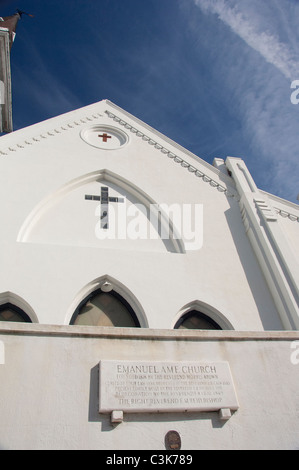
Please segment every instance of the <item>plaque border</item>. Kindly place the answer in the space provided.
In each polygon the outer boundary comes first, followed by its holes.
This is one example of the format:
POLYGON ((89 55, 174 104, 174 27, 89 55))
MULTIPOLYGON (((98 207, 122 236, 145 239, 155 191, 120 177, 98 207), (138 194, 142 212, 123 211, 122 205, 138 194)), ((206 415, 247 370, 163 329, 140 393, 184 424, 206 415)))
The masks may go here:
MULTIPOLYGON (((117 410, 126 413, 159 413, 204 412, 219 411, 225 409, 235 411, 239 408, 239 404, 233 379, 229 363, 225 361, 148 361, 114 360, 101 360, 99 363, 99 412, 104 414, 111 413, 117 410), (226 382, 229 378, 229 383, 224 385, 222 383, 220 387, 228 386, 227 392, 223 399, 223 402, 213 403, 208 401, 208 398, 203 398, 201 403, 175 403, 174 399, 172 404, 164 401, 160 396, 157 400, 164 403, 159 403, 155 402, 146 404, 145 400, 151 400, 145 397, 144 403, 125 403, 130 399, 123 399, 123 404, 117 403, 117 398, 113 397, 113 383, 118 381, 115 377, 110 383, 109 392, 105 388, 109 380, 105 381, 104 374, 114 377, 111 368, 115 365, 130 367, 151 367, 152 374, 158 374, 160 367, 172 367, 181 368, 190 366, 203 367, 220 367, 222 375, 226 375, 226 382)), ((200 380, 207 381, 212 379, 203 378, 200 380)), ((207 385, 203 384, 203 391, 207 385)), ((202 399, 197 398, 198 402, 202 399)), ((128 385, 130 379, 127 379, 128 385)))

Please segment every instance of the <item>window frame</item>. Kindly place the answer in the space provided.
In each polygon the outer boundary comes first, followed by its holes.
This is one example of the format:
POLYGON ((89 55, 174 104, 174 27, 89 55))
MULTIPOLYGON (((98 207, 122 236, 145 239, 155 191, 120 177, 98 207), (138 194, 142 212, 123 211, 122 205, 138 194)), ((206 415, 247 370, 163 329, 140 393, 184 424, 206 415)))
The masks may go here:
MULTIPOLYGON (((12 323, 32 323, 32 321, 28 314, 27 314, 20 308, 13 304, 9 302, 7 302, 5 303, 0 305, 0 313, 7 309, 11 310, 20 316, 23 320, 24 321, 12 321, 12 323)), ((1 320, 0 318, 0 323, 3 322, 9 322, 9 320, 1 320)))
MULTIPOLYGON (((100 294, 104 294, 109 295, 120 301, 130 314, 135 325, 131 328, 141 328, 141 326, 137 316, 134 311, 130 304, 119 294, 113 290, 109 292, 105 292, 100 288, 99 288, 89 294, 79 303, 74 312, 72 316, 70 321, 70 325, 79 326, 74 324, 76 319, 80 314, 80 311, 83 306, 94 297, 100 294)), ((115 326, 115 328, 126 328, 119 326, 115 326)))
POLYGON ((194 328, 194 329, 203 331, 216 330, 223 330, 223 328, 214 320, 209 316, 198 310, 194 309, 192 309, 187 312, 180 317, 176 323, 174 327, 174 329, 179 329, 183 322, 196 314, 201 318, 206 321, 210 323, 210 324, 215 327, 208 330, 209 329, 194 328))

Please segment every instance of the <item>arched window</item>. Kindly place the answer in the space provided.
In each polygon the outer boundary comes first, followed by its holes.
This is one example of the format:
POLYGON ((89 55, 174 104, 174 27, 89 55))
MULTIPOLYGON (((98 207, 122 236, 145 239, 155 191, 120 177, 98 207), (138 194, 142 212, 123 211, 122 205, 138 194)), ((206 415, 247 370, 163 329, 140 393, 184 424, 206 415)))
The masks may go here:
POLYGON ((0 322, 6 321, 9 322, 24 322, 31 323, 31 320, 29 316, 21 309, 10 303, 6 303, 2 305, 0 305, 0 322))
POLYGON ((200 312, 195 310, 191 310, 181 317, 176 324, 174 328, 177 329, 189 329, 210 330, 220 330, 222 329, 216 322, 206 315, 200 312))
POLYGON ((117 327, 141 327, 133 310, 125 299, 122 298, 119 294, 114 291, 108 292, 102 292, 100 289, 92 293, 81 302, 77 308, 71 320, 71 324, 76 325, 96 326, 117 327))

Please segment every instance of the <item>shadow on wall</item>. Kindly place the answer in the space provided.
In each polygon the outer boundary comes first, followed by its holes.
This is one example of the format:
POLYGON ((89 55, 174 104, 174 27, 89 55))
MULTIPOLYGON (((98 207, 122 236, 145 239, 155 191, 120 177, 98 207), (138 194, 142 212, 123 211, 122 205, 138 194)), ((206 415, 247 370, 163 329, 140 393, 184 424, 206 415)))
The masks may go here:
POLYGON ((265 279, 263 275, 258 261, 246 233, 241 216, 238 202, 232 198, 228 198, 231 207, 225 214, 238 254, 254 300, 260 316, 261 321, 265 331, 282 330, 284 329, 272 297, 269 290, 265 279))
MULTIPOLYGON (((219 419, 218 412, 184 412, 170 413, 163 413, 126 413, 123 419, 127 422, 153 422, 153 414, 154 414, 154 421, 162 423, 199 420, 211 420, 212 426, 214 428, 222 428, 227 422, 219 419)), ((89 405, 89 409, 88 422, 102 422, 102 432, 114 431, 116 424, 111 423, 110 414, 103 414, 99 413, 99 363, 91 369, 90 376, 89 405)))

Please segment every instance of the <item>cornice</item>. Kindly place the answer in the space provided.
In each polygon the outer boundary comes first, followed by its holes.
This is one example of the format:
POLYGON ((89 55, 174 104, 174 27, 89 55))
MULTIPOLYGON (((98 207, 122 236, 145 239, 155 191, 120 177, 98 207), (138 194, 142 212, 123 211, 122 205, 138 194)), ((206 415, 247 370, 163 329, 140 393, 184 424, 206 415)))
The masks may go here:
POLYGON ((274 342, 272 341, 290 342, 299 339, 299 331, 246 331, 224 330, 180 330, 141 328, 123 328, 117 327, 113 328, 67 325, 53 325, 30 323, 17 323, 1 322, 0 335, 14 335, 40 337, 46 336, 53 337, 66 337, 89 338, 124 340, 165 341, 174 341, 211 342, 215 341, 242 342, 274 342))
POLYGON ((116 122, 121 125, 127 130, 133 133, 138 137, 169 158, 186 170, 203 181, 207 183, 214 188, 216 188, 219 192, 224 193, 228 197, 238 197, 237 191, 232 188, 228 188, 214 179, 209 176, 201 170, 196 167, 185 160, 180 156, 172 151, 168 148, 135 127, 114 113, 110 111, 106 110, 105 112, 109 118, 113 119, 116 122))
MULTIPOLYGON (((232 197, 239 198, 236 190, 232 187, 228 187, 210 176, 202 170, 191 164, 162 144, 152 138, 144 132, 133 126, 114 113, 106 109, 105 114, 127 130, 133 133, 147 143, 160 152, 187 171, 227 196, 228 197, 232 197)), ((54 137, 84 124, 97 120, 104 115, 101 113, 92 113, 94 114, 87 115, 83 118, 69 121, 60 126, 45 131, 20 141, 17 143, 4 148, 0 149, 0 156, 6 157, 12 152, 16 152, 54 137)))
POLYGON ((0 156, 7 156, 11 152, 15 152, 19 150, 43 141, 48 138, 54 137, 62 133, 70 130, 78 126, 82 126, 82 125, 100 118, 104 115, 100 113, 95 113, 85 116, 84 118, 75 120, 65 123, 61 126, 52 129, 48 131, 45 131, 39 134, 37 134, 33 137, 29 137, 25 140, 20 141, 19 143, 11 145, 1 150, 0 151, 0 156))
POLYGON ((299 216, 295 215, 291 213, 276 207, 274 207, 275 212, 280 215, 280 216, 284 218, 288 218, 290 220, 295 222, 299 222, 299 216))

